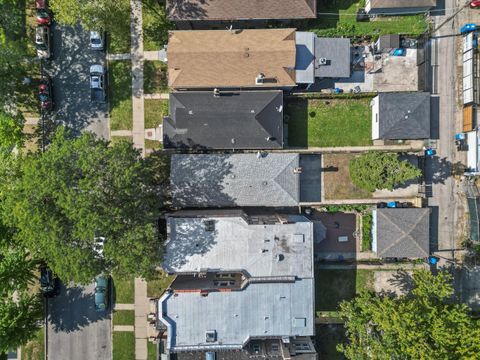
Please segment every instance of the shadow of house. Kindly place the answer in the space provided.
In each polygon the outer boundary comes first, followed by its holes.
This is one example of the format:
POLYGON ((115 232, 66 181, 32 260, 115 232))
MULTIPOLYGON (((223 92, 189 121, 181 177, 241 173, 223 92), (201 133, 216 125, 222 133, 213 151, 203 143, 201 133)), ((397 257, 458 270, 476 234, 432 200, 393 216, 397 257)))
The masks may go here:
POLYGON ((300 98, 288 98, 285 104, 285 114, 284 118, 286 123, 287 141, 287 146, 291 148, 308 148, 308 100, 305 98, 300 98))

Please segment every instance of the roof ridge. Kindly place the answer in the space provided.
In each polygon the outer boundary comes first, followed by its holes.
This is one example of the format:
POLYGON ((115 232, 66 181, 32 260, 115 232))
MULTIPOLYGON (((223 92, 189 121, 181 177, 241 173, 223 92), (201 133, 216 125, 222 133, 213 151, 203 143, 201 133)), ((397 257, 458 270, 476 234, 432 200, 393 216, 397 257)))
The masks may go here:
POLYGON ((278 186, 286 193, 290 196, 290 198, 297 202, 299 201, 299 186, 294 185, 296 192, 297 193, 293 195, 286 187, 287 183, 280 180, 289 179, 294 179, 295 183, 296 181, 297 174, 292 173, 293 176, 283 176, 288 170, 293 162, 297 161, 298 160, 298 156, 294 156, 292 160, 281 169, 273 179, 278 186))
POLYGON ((383 249, 382 253, 384 253, 386 252, 395 245, 397 245, 401 240, 407 236, 407 233, 397 225, 388 217, 382 212, 377 212, 377 214, 379 214, 392 225, 400 231, 403 235, 404 236, 400 236, 396 241, 392 243, 384 249, 383 249))

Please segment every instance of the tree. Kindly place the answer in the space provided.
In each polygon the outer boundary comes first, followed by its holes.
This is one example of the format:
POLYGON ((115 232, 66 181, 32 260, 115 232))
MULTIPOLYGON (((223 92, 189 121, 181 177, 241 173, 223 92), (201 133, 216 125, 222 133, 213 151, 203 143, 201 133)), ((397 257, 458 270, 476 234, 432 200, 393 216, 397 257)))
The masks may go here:
POLYGON ((396 297, 390 294, 378 294, 367 292, 363 292, 357 297, 340 305, 340 315, 345 321, 348 343, 336 347, 349 359, 416 359, 475 359, 480 352, 480 323, 469 315, 469 308, 454 302, 453 297, 452 275, 441 271, 437 276, 426 270, 415 270, 411 278, 412 290, 407 294, 396 297))
POLYGON ((24 136, 23 129, 25 122, 23 116, 19 114, 15 115, 10 114, 0 108, 0 151, 11 151, 15 146, 20 147, 23 145, 24 136))
POLYGON ((163 205, 163 195, 162 186, 166 181, 167 160, 159 157, 154 165, 151 159, 143 160, 139 152, 127 141, 110 146, 106 141, 95 138, 93 134, 86 133, 75 139, 70 139, 67 131, 60 126, 52 142, 45 152, 19 158, 17 168, 0 171, 0 179, 5 179, 0 186, 0 198, 3 202, 3 215, 7 224, 19 228, 14 237, 32 251, 34 257, 44 259, 62 280, 88 284, 100 272, 114 272, 119 276, 135 275, 148 277, 153 274, 161 259, 162 240, 157 227, 157 221, 163 205), (99 256, 94 247, 95 238, 100 236, 106 238, 103 256, 99 256))
POLYGON ((359 156, 351 160, 349 164, 350 177, 353 183, 357 186, 370 192, 380 189, 384 189, 393 190, 395 186, 402 184, 409 180, 417 178, 422 175, 421 170, 406 161, 401 161, 396 153, 389 153, 370 151, 359 156))

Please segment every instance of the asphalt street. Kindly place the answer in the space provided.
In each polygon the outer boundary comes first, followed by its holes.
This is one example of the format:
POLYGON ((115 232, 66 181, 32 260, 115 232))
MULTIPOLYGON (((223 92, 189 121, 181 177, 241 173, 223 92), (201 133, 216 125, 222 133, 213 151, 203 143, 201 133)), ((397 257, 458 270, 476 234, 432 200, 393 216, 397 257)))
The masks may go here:
POLYGON ((108 104, 95 103, 90 100, 89 69, 92 64, 100 64, 106 67, 106 53, 102 51, 94 51, 89 49, 89 33, 79 26, 73 27, 62 26, 54 23, 51 28, 52 34, 52 44, 53 54, 52 59, 44 62, 44 71, 52 77, 55 109, 49 118, 57 123, 62 123, 77 134, 83 131, 91 131, 104 138, 109 139, 108 114, 108 104))
POLYGON ((86 287, 80 287, 72 286, 67 288, 61 284, 60 294, 56 297, 48 300, 48 308, 47 349, 48 360, 108 360, 112 359, 111 336, 111 320, 110 309, 106 312, 96 312, 94 304, 94 285, 90 285, 86 287))
MULTIPOLYGON (((106 53, 101 51, 94 51, 89 49, 89 33, 78 26, 74 28, 53 24, 52 29, 53 58, 44 62, 44 71, 52 77, 55 109, 48 117, 53 123, 65 125, 76 134, 86 131, 92 131, 98 136, 109 139, 108 113, 108 105, 90 102, 89 69, 92 64, 101 64, 106 66, 106 53)), ((112 359, 111 338, 111 319, 110 311, 102 313, 96 312, 94 306, 94 284, 84 287, 71 286, 67 288, 62 285, 61 292, 59 296, 49 300, 47 310, 47 348, 48 360, 108 360, 112 359)))

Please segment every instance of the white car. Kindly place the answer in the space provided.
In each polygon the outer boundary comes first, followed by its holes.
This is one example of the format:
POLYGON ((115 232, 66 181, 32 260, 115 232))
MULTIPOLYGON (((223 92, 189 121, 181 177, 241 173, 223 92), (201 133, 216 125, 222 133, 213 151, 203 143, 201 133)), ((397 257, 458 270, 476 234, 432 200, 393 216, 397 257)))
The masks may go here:
POLYGON ((104 248, 105 242, 105 237, 101 237, 95 237, 94 240, 94 250, 96 254, 96 257, 100 259, 103 259, 104 248))
POLYGON ((90 31, 90 49, 95 50, 104 50, 105 46, 104 36, 104 32, 102 31, 90 31))
POLYGON ((51 57, 50 40, 50 27, 43 25, 37 25, 35 33, 35 41, 37 52, 37 56, 41 59, 48 59, 51 57))

